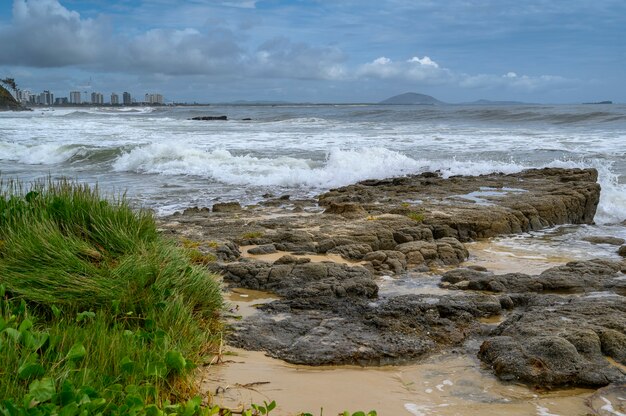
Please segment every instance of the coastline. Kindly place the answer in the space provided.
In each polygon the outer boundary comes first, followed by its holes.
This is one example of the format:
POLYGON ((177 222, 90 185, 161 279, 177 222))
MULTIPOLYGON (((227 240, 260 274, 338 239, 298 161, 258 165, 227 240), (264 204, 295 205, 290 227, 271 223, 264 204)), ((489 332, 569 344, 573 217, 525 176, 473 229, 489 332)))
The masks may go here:
POLYGON ((212 211, 195 208, 161 220, 161 230, 197 243, 197 249, 218 260, 207 264, 212 270, 220 272, 229 286, 269 291, 281 298, 259 306, 260 312, 233 322, 228 344, 264 353, 297 364, 325 365, 329 364, 390 365, 417 362, 451 352, 476 356, 505 383, 515 382, 549 389, 576 386, 600 386, 626 381, 619 344, 625 338, 623 312, 601 312, 624 309, 622 277, 626 264, 616 253, 610 260, 560 263, 534 277, 518 273, 493 274, 479 264, 464 268, 469 255, 462 242, 542 229, 560 224, 592 223, 600 192, 594 170, 543 169, 525 171, 519 174, 442 179, 433 174, 364 182, 328 192, 317 199, 292 201, 287 197, 269 198, 258 206, 242 207, 237 204, 216 204, 212 211), (380 290, 383 280, 418 281, 430 273, 438 276, 437 292, 415 290, 400 294, 380 290), (350 265, 329 261, 327 254, 340 255, 350 265), (601 315, 596 320, 584 318, 590 312, 601 315), (555 357, 550 351, 556 347, 560 351, 555 357), (566 299, 569 308, 558 307, 566 299), (532 363, 543 362, 539 369, 532 363))

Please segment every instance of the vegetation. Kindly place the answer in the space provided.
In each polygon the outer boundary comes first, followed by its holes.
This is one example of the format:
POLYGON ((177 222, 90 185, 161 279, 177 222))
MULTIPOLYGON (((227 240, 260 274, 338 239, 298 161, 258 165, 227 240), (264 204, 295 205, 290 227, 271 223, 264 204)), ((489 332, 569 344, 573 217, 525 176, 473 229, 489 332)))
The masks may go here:
MULTIPOLYGON (((181 247, 159 236, 151 213, 132 210, 123 197, 103 201, 97 189, 67 181, 48 180, 24 189, 20 182, 0 182, 0 364, 0 416, 19 416, 133 415, 140 416, 180 415, 257 416, 270 414, 277 403, 251 404, 249 408, 236 411, 205 403, 196 393, 191 371, 217 350, 221 339, 219 316, 222 304, 219 286, 214 276, 190 262, 205 263, 196 258, 198 245, 183 241, 181 247)), ((351 416, 376 416, 372 412, 354 412, 351 416)))
POLYGON ((170 402, 189 398, 195 393, 190 371, 217 345, 221 329, 218 318, 222 303, 219 286, 214 277, 190 263, 186 251, 159 236, 152 216, 145 211, 133 212, 123 197, 107 201, 101 199, 98 190, 66 181, 54 182, 50 180, 24 190, 21 184, 13 182, 0 183, 0 387, 0 414, 23 414, 36 408, 44 414, 77 414, 84 410, 88 412, 151 414, 161 408, 169 413, 188 412, 200 405, 194 400, 172 407, 170 402))
POLYGON ((6 78, 4 79, 0 79, 0 83, 3 84, 4 84, 10 88, 15 92, 17 92, 17 85, 14 79, 12 78, 6 78))
POLYGON ((414 221, 418 222, 419 223, 423 222, 425 218, 423 214, 418 212, 412 211, 408 213, 407 212, 406 216, 414 221))

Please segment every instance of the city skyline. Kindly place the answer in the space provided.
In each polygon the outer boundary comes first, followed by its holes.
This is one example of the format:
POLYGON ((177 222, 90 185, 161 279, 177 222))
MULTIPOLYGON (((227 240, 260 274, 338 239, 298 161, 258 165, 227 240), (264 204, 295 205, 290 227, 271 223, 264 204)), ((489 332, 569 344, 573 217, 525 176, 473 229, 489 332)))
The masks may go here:
POLYGON ((42 93, 34 93, 29 89, 18 89, 14 92, 11 92, 19 102, 28 105, 42 105, 46 106, 57 105, 83 105, 87 104, 102 105, 134 105, 138 104, 157 105, 164 105, 165 101, 163 95, 159 93, 145 93, 142 100, 133 99, 131 93, 125 91, 121 94, 113 92, 109 95, 109 100, 105 101, 103 93, 95 91, 91 92, 85 91, 70 91, 68 96, 61 97, 57 97, 55 93, 45 89, 42 93), (122 97, 122 101, 120 102, 120 94, 122 97))
POLYGON ((310 0, 209 0, 148 2, 135 0, 6 0, 0 7, 0 73, 38 90, 101 90, 122 91, 131 84, 139 91, 160 91, 174 102, 220 102, 242 100, 270 100, 300 102, 376 102, 396 94, 412 91, 431 95, 449 103, 483 99, 554 103, 570 103, 609 100, 626 103, 626 87, 623 70, 626 60, 626 24, 626 2, 615 0, 548 2, 541 0, 451 0, 447 2, 400 0, 323 2, 310 0))

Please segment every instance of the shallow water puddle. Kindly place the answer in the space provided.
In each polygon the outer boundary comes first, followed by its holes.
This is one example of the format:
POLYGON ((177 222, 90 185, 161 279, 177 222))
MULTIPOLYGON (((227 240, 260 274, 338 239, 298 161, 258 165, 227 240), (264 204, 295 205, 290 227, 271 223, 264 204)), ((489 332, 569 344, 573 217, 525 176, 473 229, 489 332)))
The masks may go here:
POLYGON ((538 274, 549 268, 577 260, 587 260, 595 258, 620 259, 617 253, 617 246, 605 244, 595 244, 584 240, 584 238, 594 236, 610 236, 626 238, 626 227, 619 225, 592 226, 588 225, 565 225, 541 231, 508 236, 473 242, 465 244, 470 253, 470 257, 464 266, 475 265, 482 266, 495 273, 500 274, 515 272, 520 272, 528 274, 538 274))
POLYGON ((293 365, 267 357, 261 352, 233 350, 236 354, 230 362, 205 369, 202 375, 202 390, 213 397, 215 403, 234 408, 246 404, 275 400, 279 406, 275 411, 276 416, 294 415, 305 410, 317 416, 322 407, 324 415, 334 415, 345 410, 376 410, 379 415, 467 415, 478 414, 486 416, 507 415, 586 415, 590 409, 584 404, 594 391, 583 389, 564 390, 540 394, 523 386, 502 384, 494 377, 482 369, 480 363, 473 357, 449 354, 432 357, 419 364, 368 368, 352 366, 313 367, 293 365))
POLYGON ((224 297, 225 299, 231 307, 231 312, 235 318, 236 317, 244 318, 258 313, 257 306, 268 303, 269 303, 280 298, 273 293, 241 288, 233 288, 224 293, 224 297))
POLYGON ((253 254, 249 253, 249 250, 258 246, 254 245, 240 247, 242 257, 251 258, 272 263, 285 255, 291 255, 297 258, 306 258, 313 262, 330 262, 352 266, 364 264, 362 262, 347 260, 337 254, 311 254, 299 255, 284 251, 278 251, 274 253, 266 254, 253 254))

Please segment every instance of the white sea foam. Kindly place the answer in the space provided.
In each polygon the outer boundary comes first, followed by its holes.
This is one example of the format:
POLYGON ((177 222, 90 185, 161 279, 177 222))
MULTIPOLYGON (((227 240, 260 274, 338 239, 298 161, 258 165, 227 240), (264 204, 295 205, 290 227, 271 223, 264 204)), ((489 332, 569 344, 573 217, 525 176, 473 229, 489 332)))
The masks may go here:
MULTIPOLYGON (((152 195, 164 183, 188 187, 187 203, 198 195, 198 184, 207 184, 202 190, 208 199, 228 192, 229 197, 255 200, 250 187, 280 187, 282 192, 314 192, 363 180, 439 170, 442 176, 487 174, 493 172, 513 173, 530 167, 596 167, 602 189, 596 220, 599 224, 618 223, 626 219, 626 186, 623 182, 626 166, 622 161, 626 153, 626 142, 621 125, 601 124, 572 128, 562 125, 523 123, 503 126, 497 122, 463 119, 485 113, 479 109, 438 110, 428 109, 404 114, 402 109, 370 108, 364 113, 327 107, 244 107, 218 108, 83 107, 0 114, 0 170, 27 174, 46 174, 53 164, 55 172, 77 176, 107 173, 100 181, 113 181, 121 187, 129 185, 129 195, 143 173, 152 174, 145 186, 153 187, 152 195), (214 123, 190 122, 186 119, 204 112, 228 114, 231 121, 214 123), (432 114, 435 121, 420 117, 425 115, 432 114), (253 119, 245 122, 239 120, 248 117, 253 119), (119 156, 124 149, 132 150, 119 156)), ((576 114, 582 110, 555 107, 537 112, 547 115, 576 114)), ((165 191, 159 204, 170 206, 179 203, 168 199, 165 191)), ((186 199, 178 193, 175 200, 183 204, 186 199)), ((616 107, 614 111, 619 116, 623 111, 616 107)))

